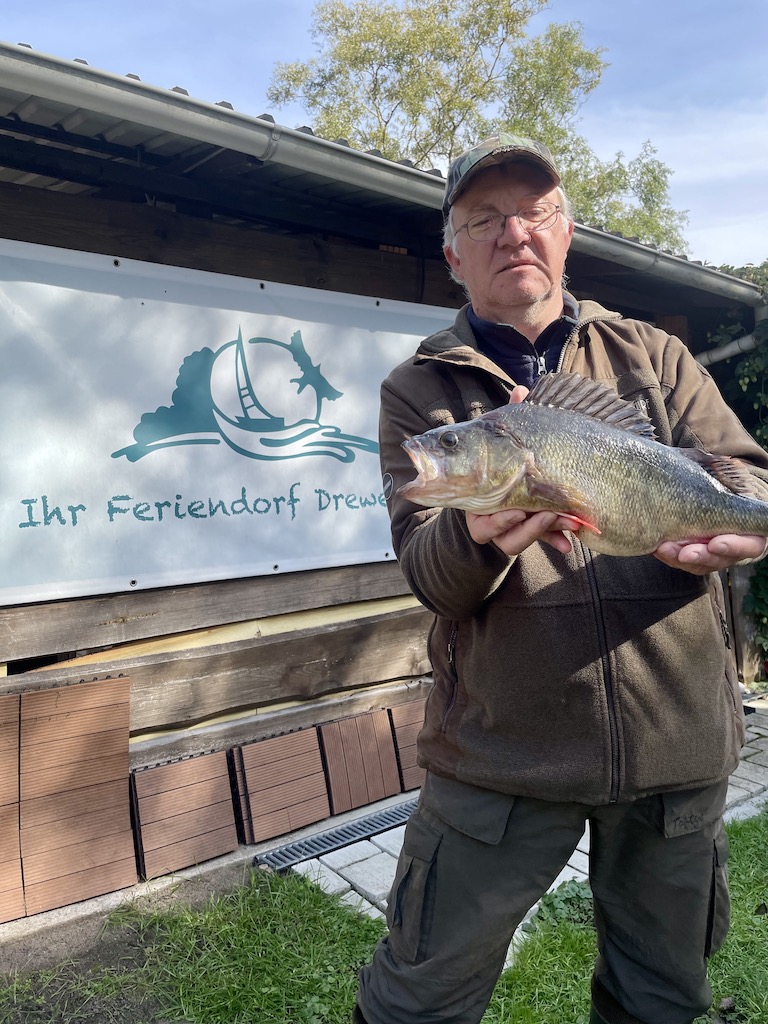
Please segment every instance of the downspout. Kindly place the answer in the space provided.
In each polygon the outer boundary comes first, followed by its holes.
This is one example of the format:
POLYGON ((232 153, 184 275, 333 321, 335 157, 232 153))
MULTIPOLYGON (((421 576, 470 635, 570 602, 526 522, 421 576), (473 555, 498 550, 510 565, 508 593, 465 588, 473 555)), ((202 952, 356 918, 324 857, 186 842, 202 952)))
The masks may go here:
MULTIPOLYGON (((734 356, 754 350, 759 345, 768 338, 768 331, 764 330, 756 330, 746 335, 736 339, 721 347, 705 351, 696 355, 697 361, 704 366, 708 366, 734 356)), ((755 308, 755 323, 757 324, 768 319, 768 306, 763 305, 755 308)))

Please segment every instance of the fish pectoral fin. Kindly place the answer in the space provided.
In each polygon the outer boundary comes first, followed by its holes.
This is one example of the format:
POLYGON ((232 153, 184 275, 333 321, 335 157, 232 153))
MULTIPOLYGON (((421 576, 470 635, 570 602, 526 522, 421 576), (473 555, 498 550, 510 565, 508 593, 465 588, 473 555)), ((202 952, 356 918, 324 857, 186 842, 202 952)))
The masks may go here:
POLYGON ((696 448, 677 448, 676 451, 681 455, 698 464, 720 483, 729 490, 736 494, 759 498, 753 478, 743 462, 730 456, 712 454, 696 448))
POLYGON ((526 481, 528 492, 531 498, 544 504, 553 510, 568 516, 573 519, 581 526, 598 535, 602 533, 596 524, 594 514, 581 494, 572 488, 554 483, 546 479, 535 466, 529 464, 527 468, 526 481))

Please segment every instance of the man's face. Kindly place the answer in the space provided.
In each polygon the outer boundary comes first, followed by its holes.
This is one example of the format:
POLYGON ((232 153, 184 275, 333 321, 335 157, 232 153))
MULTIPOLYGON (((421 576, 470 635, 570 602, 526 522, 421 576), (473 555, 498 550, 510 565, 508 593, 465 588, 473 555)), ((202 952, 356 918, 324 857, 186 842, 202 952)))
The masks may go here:
POLYGON ((558 215, 553 224, 543 230, 528 232, 513 216, 507 220, 503 233, 493 241, 475 241, 461 228, 471 216, 487 212, 511 214, 541 200, 559 203, 557 190, 545 174, 527 163, 514 162, 492 166, 478 173, 453 205, 452 222, 457 233, 454 243, 456 250, 445 248, 445 256, 456 277, 464 283, 475 311, 482 318, 501 323, 541 321, 545 324, 559 315, 562 307, 561 282, 567 253, 573 231, 573 223, 558 215))

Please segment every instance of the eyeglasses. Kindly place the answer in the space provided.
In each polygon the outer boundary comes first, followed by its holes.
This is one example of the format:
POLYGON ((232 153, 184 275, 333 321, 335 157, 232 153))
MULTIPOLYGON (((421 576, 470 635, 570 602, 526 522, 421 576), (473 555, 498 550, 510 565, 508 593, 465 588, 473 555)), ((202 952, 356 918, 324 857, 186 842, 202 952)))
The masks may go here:
POLYGON ((543 230, 551 225, 561 209, 559 205, 549 202, 541 202, 513 213, 507 214, 490 212, 476 215, 472 217, 457 230, 456 234, 465 229, 470 238, 477 241, 483 241, 494 240, 502 235, 510 217, 515 217, 522 228, 530 233, 543 230))

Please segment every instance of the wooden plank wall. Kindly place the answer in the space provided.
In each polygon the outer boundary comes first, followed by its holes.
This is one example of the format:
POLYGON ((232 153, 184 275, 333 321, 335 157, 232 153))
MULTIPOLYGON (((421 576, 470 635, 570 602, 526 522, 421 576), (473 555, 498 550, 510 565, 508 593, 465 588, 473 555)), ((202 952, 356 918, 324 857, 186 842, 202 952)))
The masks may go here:
POLYGON ((357 716, 321 726, 319 730, 325 752, 332 809, 335 814, 360 807, 400 792, 401 784, 388 711, 382 709, 362 716, 357 716))
POLYGON ((129 680, 124 678, 0 697, 0 922, 9 921, 133 885, 137 880, 134 838, 129 802, 128 735, 129 680))
POLYGON ((466 301, 462 288, 450 280, 442 258, 432 259, 328 238, 308 232, 291 236, 224 224, 154 207, 103 199, 93 199, 0 183, 0 221, 5 238, 217 273, 308 287, 458 308, 466 301))
POLYGON ((108 679, 0 696, 0 924, 134 885, 139 878, 152 879, 231 853, 242 843, 249 845, 277 838, 345 810, 361 807, 416 787, 422 780, 405 766, 410 764, 411 727, 423 720, 425 699, 416 697, 403 705, 375 710, 281 736, 128 772, 128 678, 108 679))
MULTIPOLYGON (((346 803, 401 790, 397 753, 388 718, 390 707, 422 698, 428 682, 427 635, 431 616, 413 600, 394 561, 0 608, 0 921, 133 883, 138 871, 149 878, 233 849, 241 840, 258 841, 326 817, 343 802, 339 760, 331 789, 320 725, 375 713, 377 726, 366 720, 341 728, 347 745, 357 736, 358 756, 375 756, 377 777, 346 803), (87 879, 76 870, 85 848, 95 861, 87 879), (135 830, 127 824, 126 794, 131 776, 135 830), (131 677, 131 703, 118 696, 126 678, 131 677), (18 773, 1 768, 21 763, 21 794, 18 773), (296 753, 308 743, 314 753, 296 753)), ((442 262, 308 235, 288 237, 210 222, 166 210, 0 185, 0 210, 5 238, 277 282, 449 306, 463 303, 462 289, 450 282, 442 262)))
POLYGON ((219 752, 176 763, 139 771, 132 774, 140 865, 139 870, 143 877, 152 878, 229 853, 239 846, 226 752, 219 752))
POLYGON ((19 734, 20 696, 0 696, 0 922, 13 920, 25 915, 25 907, 22 880, 19 820, 19 734))
POLYGON ((20 761, 20 843, 27 914, 33 914, 135 884, 137 879, 128 787, 128 730, 130 685, 127 677, 21 694, 20 761))
MULTIPOLYGON (((384 686, 406 687, 429 671, 426 644, 430 615, 410 597, 396 563, 360 566, 34 605, 0 608, 0 657, 9 663, 9 674, 0 680, 0 694, 69 684, 98 676, 132 676, 130 722, 132 767, 218 749, 307 726, 313 700, 332 702, 384 686), (43 656, 50 664, 15 672, 16 662, 43 656), (80 657, 64 657, 71 650, 88 652, 80 657)), ((328 706, 319 722, 340 715, 328 706)))
POLYGON ((244 842, 259 842, 322 820, 330 815, 330 806, 318 735, 314 728, 237 748, 233 756, 241 807, 244 842))
POLYGON ((426 699, 421 699, 398 705, 390 710, 403 783, 403 789, 407 791, 421 786, 425 773, 417 764, 416 739, 424 720, 426 699))
MULTIPOLYGON (((209 750, 203 735, 197 748, 188 733, 189 726, 292 701, 304 702, 348 690, 417 678, 429 669, 426 654, 427 615, 413 608, 393 610, 387 600, 409 593, 394 562, 2 608, 0 608, 0 673, 9 672, 10 693, 36 686, 31 671, 44 668, 49 686, 121 672, 132 675, 131 740, 152 736, 152 756, 159 760, 209 750), (262 620, 306 611, 316 613, 313 620, 284 625, 281 635, 263 636, 262 620), (169 746, 158 750, 157 734, 169 734, 169 746), (241 625, 240 632, 222 632, 221 626, 241 625), (329 616, 327 610, 347 607, 349 612, 329 616), (385 601, 377 615, 370 604, 385 601), (359 603, 370 606, 360 615, 359 603)), ((464 301, 462 290, 449 280, 443 261, 305 233, 291 236, 216 222, 153 206, 74 196, 0 183, 0 220, 5 238, 248 278, 455 307, 464 301)), ((258 720, 249 736, 248 725, 234 725, 237 741, 264 737, 258 720)), ((232 740, 218 731, 216 745, 223 750, 232 740)), ((273 721, 274 733, 285 731, 273 721)))

